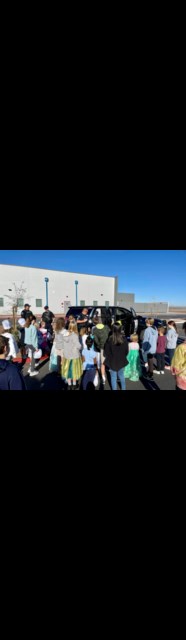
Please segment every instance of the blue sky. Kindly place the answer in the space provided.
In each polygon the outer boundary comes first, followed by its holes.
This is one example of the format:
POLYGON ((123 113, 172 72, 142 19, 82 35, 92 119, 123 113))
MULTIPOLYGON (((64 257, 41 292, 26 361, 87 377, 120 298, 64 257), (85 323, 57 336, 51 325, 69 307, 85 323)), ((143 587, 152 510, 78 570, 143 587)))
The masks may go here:
POLYGON ((118 275, 119 279, 119 291, 135 293, 136 302, 155 301, 167 301, 171 304, 180 305, 186 305, 186 251, 176 250, 95 250, 72 250, 46 250, 48 251, 40 250, 10 250, 12 251, 0 250, 0 264, 11 264, 37 267, 102 275, 118 275))

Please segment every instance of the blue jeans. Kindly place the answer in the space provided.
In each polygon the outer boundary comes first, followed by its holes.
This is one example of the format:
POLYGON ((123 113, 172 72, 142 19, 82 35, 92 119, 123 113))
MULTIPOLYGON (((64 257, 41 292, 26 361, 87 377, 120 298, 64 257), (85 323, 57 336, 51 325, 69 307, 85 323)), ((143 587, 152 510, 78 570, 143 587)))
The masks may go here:
POLYGON ((111 381, 112 390, 115 391, 117 391, 117 375, 119 379, 121 384, 121 388, 123 391, 126 390, 126 384, 124 374, 124 368, 123 368, 117 372, 110 369, 111 381))
POLYGON ((175 352, 175 349, 167 349, 167 352, 169 360, 169 361, 171 367, 171 363, 175 352))

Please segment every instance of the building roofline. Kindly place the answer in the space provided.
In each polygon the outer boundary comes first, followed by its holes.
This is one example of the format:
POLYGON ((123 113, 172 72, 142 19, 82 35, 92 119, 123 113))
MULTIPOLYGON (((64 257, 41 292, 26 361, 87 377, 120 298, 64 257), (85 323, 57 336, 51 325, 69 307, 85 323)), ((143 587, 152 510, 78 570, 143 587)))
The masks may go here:
POLYGON ((107 275, 107 276, 100 274, 88 274, 83 272, 73 271, 64 271, 60 269, 46 269, 43 267, 37 267, 22 265, 18 265, 14 264, 2 263, 4 264, 0 264, 0 268, 2 266, 16 267, 20 268, 33 269, 48 271, 52 271, 58 273, 73 273, 79 275, 84 275, 98 277, 102 277, 115 279, 119 276, 111 276, 107 275))

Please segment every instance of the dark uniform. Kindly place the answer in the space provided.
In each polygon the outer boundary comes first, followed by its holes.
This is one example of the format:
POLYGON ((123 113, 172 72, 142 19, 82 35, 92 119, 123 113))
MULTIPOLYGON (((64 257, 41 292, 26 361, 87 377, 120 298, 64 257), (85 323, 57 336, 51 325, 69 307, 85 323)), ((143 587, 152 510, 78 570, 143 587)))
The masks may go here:
POLYGON ((46 328, 48 332, 52 335, 53 335, 53 331, 52 322, 55 317, 53 313, 52 313, 49 309, 45 311, 42 316, 42 320, 46 323, 46 328))
POLYGON ((79 331, 83 328, 87 328, 88 326, 89 321, 89 317, 88 314, 84 314, 82 313, 78 316, 77 320, 81 320, 80 321, 84 320, 85 321, 77 324, 78 330, 79 331))

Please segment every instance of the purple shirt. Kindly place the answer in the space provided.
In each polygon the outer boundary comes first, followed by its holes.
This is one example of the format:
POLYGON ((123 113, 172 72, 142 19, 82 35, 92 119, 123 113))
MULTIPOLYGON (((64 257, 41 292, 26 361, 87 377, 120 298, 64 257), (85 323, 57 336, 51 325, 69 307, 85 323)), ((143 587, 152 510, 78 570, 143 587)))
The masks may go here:
POLYGON ((167 339, 165 335, 162 336, 158 335, 157 347, 156 352, 160 354, 161 353, 165 353, 166 349, 167 339))

